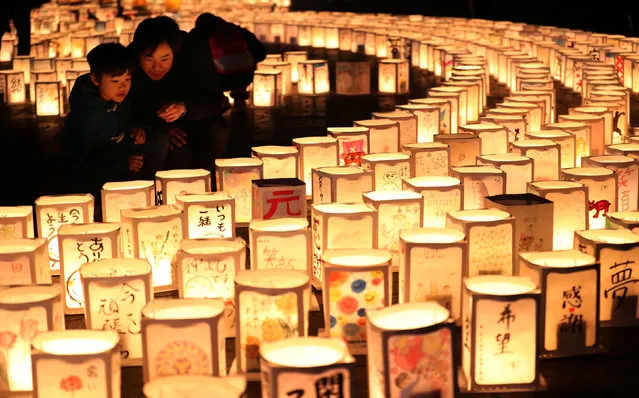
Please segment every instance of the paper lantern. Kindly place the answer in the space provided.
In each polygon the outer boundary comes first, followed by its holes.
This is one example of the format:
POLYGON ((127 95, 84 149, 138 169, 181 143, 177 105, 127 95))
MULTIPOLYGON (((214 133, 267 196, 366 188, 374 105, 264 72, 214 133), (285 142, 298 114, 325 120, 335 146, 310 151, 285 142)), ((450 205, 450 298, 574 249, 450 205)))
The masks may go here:
POLYGON ((370 78, 371 68, 369 62, 357 61, 337 61, 335 65, 336 75, 336 84, 335 93, 339 95, 361 95, 370 94, 370 78))
POLYGON ((571 168, 575 166, 576 160, 576 143, 575 136, 572 134, 558 129, 556 130, 542 130, 534 132, 530 132, 526 133, 526 139, 537 140, 550 140, 560 145, 560 168, 571 168))
POLYGON ((442 87, 458 88, 461 89, 466 97, 466 112, 465 123, 462 124, 478 122, 479 116, 479 82, 453 81, 447 81, 442 87))
POLYGON ((64 331, 48 331, 38 334, 32 341, 32 348, 31 357, 33 373, 33 391, 34 397, 61 398, 80 394, 86 396, 99 396, 109 398, 119 398, 121 393, 120 388, 121 381, 120 356, 118 345, 120 338, 118 334, 114 331, 80 330, 68 330, 64 331))
POLYGON ((473 134, 463 133, 458 133, 456 134, 439 134, 434 136, 434 141, 448 145, 449 149, 449 163, 450 167, 470 166, 475 164, 476 157, 480 155, 481 147, 481 139, 477 136, 473 134))
POLYGON ((89 194, 79 195, 42 196, 35 200, 35 207, 37 223, 37 236, 47 239, 49 255, 49 263, 53 275, 58 275, 60 267, 59 263, 60 259, 58 241, 58 230, 61 225, 68 224, 80 224, 93 222, 94 197, 89 194))
POLYGON ((306 193, 308 199, 312 194, 312 169, 316 168, 325 167, 337 166, 339 162, 339 143, 334 137, 303 137, 293 139, 293 145, 297 148, 299 161, 298 175, 306 183, 306 193))
POLYGON ((558 180, 561 167, 560 162, 561 154, 560 156, 561 149, 560 145, 550 140, 544 139, 521 140, 510 143, 510 148, 511 152, 530 158, 534 160, 533 177, 533 181, 541 181, 558 180))
POLYGON ((463 232, 468 242, 468 271, 463 277, 473 277, 479 275, 512 275, 515 256, 515 219, 504 211, 492 209, 482 209, 480 210, 470 210, 450 211, 447 215, 446 227, 463 232))
POLYGON ((446 223, 446 213, 453 210, 460 210, 462 203, 462 187, 459 179, 453 177, 443 176, 426 176, 407 179, 403 180, 403 189, 413 191, 419 193, 424 197, 423 208, 423 219, 422 226, 427 227, 440 228, 444 228, 446 223))
POLYGON ((614 171, 617 182, 618 198, 616 210, 620 211, 632 211, 637 210, 638 206, 639 180, 639 165, 636 160, 628 156, 612 155, 596 156, 581 159, 584 167, 602 167, 614 171))
POLYGON ((322 287, 323 276, 320 261, 323 252, 328 249, 344 249, 348 248, 359 249, 371 249, 377 247, 377 236, 374 232, 377 228, 378 219, 377 212, 372 206, 362 203, 332 203, 332 204, 311 205, 311 223, 313 258, 313 285, 317 289, 322 287))
POLYGON ((402 189, 402 179, 410 177, 410 156, 403 153, 376 153, 362 156, 362 167, 366 170, 372 170, 374 174, 373 186, 373 190, 382 191, 396 191, 402 189))
POLYGON ((543 337, 540 349, 542 357, 559 357, 593 353, 599 351, 599 322, 598 318, 599 298, 598 290, 599 284, 599 266, 594 257, 574 250, 548 251, 521 253, 519 269, 521 276, 527 276, 540 286, 541 293, 540 314, 540 329, 543 337))
POLYGON ((325 94, 330 91, 329 74, 329 70, 327 61, 321 60, 307 60, 298 62, 298 94, 325 94))
POLYGON ((29 84, 30 82, 31 70, 31 66, 33 57, 29 56, 21 56, 19 55, 14 57, 13 62, 13 69, 17 71, 23 71, 23 79, 25 84, 29 84))
POLYGON ((180 374, 180 375, 164 377, 150 381, 144 385, 143 390, 144 396, 148 398, 179 397, 201 396, 239 398, 243 397, 246 389, 246 378, 241 376, 228 376, 222 377, 186 375, 180 374))
POLYGON ((46 239, 2 239, 0 242, 0 286, 34 285, 37 284, 51 284, 51 274, 49 270, 46 239))
POLYGON ((255 74, 253 82, 252 101, 254 107, 276 107, 282 105, 282 72, 279 70, 268 70, 258 69, 255 74))
POLYGON ((118 332, 120 336, 120 354, 124 365, 140 365, 142 356, 141 337, 141 310, 153 297, 151 266, 146 260, 114 258, 83 264, 80 268, 79 273, 81 277, 86 324, 88 329, 103 330, 112 330, 118 332))
POLYGON ((58 82, 35 81, 35 92, 36 116, 58 116, 63 114, 62 100, 60 83, 58 82))
POLYGON ((606 224, 606 228, 610 228, 615 229, 622 228, 627 229, 631 231, 636 234, 639 234, 639 211, 632 211, 630 212, 616 212, 608 214, 606 224))
POLYGON ((286 339, 272 342, 264 342, 260 347, 261 388, 263 396, 275 397, 300 395, 327 394, 336 393, 345 398, 356 397, 354 381, 354 358, 349 354, 346 344, 340 340, 315 337, 291 337, 286 339))
POLYGON ((311 26, 307 25, 298 25, 298 35, 297 39, 299 47, 310 47, 312 42, 312 33, 311 26))
POLYGON ((0 241, 7 239, 34 238, 34 229, 33 208, 30 206, 0 206, 0 241))
POLYGON ((251 195, 252 189, 252 185, 251 181, 255 179, 261 179, 263 174, 263 163, 260 159, 250 158, 234 158, 230 159, 215 159, 215 165, 216 183, 217 191, 222 191, 234 197, 235 199, 235 223, 247 223, 250 221, 252 212, 252 200, 251 195))
POLYGON ((455 87, 434 87, 428 92, 429 97, 434 97, 440 99, 445 99, 450 102, 451 106, 450 112, 451 116, 450 134, 456 134, 458 130, 458 126, 467 124, 467 115, 466 96, 463 89, 455 87))
POLYGON ((325 27, 316 25, 311 27, 312 36, 312 40, 311 44, 313 48, 325 48, 325 27))
MULTIPOLYGON (((372 114, 373 118, 378 119, 385 119, 393 121, 397 123, 399 131, 399 140, 398 145, 401 150, 405 144, 418 142, 418 129, 419 115, 411 113, 409 109, 404 110, 401 106, 396 108, 396 110, 392 112, 376 112, 372 114)), ((437 124, 437 117, 435 120, 437 124)))
POLYGON ((510 194, 525 193, 527 184, 533 180, 533 161, 531 158, 512 153, 505 153, 501 154, 495 154, 478 156, 476 161, 477 165, 483 165, 492 166, 501 170, 505 173, 506 181, 505 193, 510 194))
POLYGON ((323 252, 321 258, 322 265, 324 295, 324 323, 327 327, 327 336, 343 339, 348 344, 350 352, 356 355, 363 355, 366 351, 367 336, 365 327, 366 319, 366 312, 390 305, 392 276, 390 268, 391 256, 388 251, 380 250, 343 249, 323 252))
POLYGON ((639 280, 632 276, 638 271, 636 261, 639 255, 639 236, 626 229, 604 229, 602 230, 575 231, 574 248, 593 256, 600 265, 599 296, 600 303, 599 310, 599 320, 603 326, 633 326, 639 323, 639 312, 637 308, 637 296, 639 296, 639 288, 636 284, 639 280))
POLYGON ((102 214, 104 222, 119 222, 121 210, 139 208, 152 206, 155 202, 155 185, 153 181, 126 181, 124 182, 109 182, 103 185, 101 192, 102 200, 102 214))
POLYGON ((368 153, 374 154, 374 153, 397 152, 399 151, 399 127, 397 122, 386 119, 371 119, 367 120, 362 120, 354 121, 354 127, 364 127, 368 129, 368 153))
POLYGON ((618 144, 610 145, 606 147, 606 154, 621 155, 629 156, 634 157, 639 155, 639 144, 634 142, 630 142, 632 143, 618 144))
POLYGON ((233 197, 224 192, 209 193, 199 194, 184 194, 176 196, 176 205, 183 211, 186 239, 235 238, 235 201, 233 197))
POLYGON ((284 178, 297 178, 297 173, 299 161, 299 153, 297 148, 293 146, 283 146, 270 145, 266 146, 251 147, 253 157, 262 160, 263 164, 263 179, 284 178))
POLYGON ((223 316, 224 304, 222 299, 181 298, 183 299, 156 299, 146 304, 142 309, 141 329, 143 360, 143 374, 145 382, 173 375, 206 375, 221 376, 226 375, 226 364, 223 316))
POLYGON ((353 46, 353 31, 351 28, 342 26, 338 28, 339 30, 339 50, 341 51, 350 52, 353 46))
POLYGON ((278 87, 281 92, 281 95, 286 96, 292 94, 293 86, 291 79, 291 64, 288 62, 276 61, 272 60, 268 60, 259 64, 259 71, 279 71, 282 73, 275 79, 280 79, 280 86, 278 87))
POLYGON ((312 262, 311 239, 308 221, 298 218, 281 218, 272 220, 253 220, 249 225, 249 235, 251 259, 250 263, 253 270, 272 269, 293 270, 304 271, 308 276, 312 275, 312 262))
POLYGON ((617 201, 617 177, 613 171, 602 167, 583 167, 579 168, 567 169, 562 170, 562 179, 578 182, 582 184, 588 188, 588 210, 589 212, 588 229, 601 229, 605 227, 605 217, 608 213, 616 211, 617 201))
POLYGON ((505 193, 506 181, 506 174, 501 170, 495 167, 489 166, 469 166, 467 167, 453 167, 450 171, 450 175, 460 180, 463 191, 463 201, 462 208, 468 210, 484 208, 484 197, 495 195, 499 195, 505 193))
POLYGON ((261 179, 252 181, 252 219, 272 219, 286 217, 307 217, 306 206, 305 184, 297 178, 279 178, 277 179, 261 179))
MULTIPOLYGON (((582 153, 582 156, 599 155, 603 155, 605 131, 604 130, 605 124, 604 117, 590 114, 573 114, 571 115, 559 115, 558 118, 560 122, 572 121, 585 124, 590 127, 590 134, 585 144, 584 144, 588 149, 587 153, 582 153)), ((578 143, 578 152, 580 152, 579 141, 578 143)), ((580 136, 576 138, 579 140, 580 136)))
POLYGON ((405 153, 408 152, 411 158, 411 164, 410 169, 411 173, 411 177, 434 176, 448 176, 449 145, 436 142, 431 143, 419 143, 405 144, 403 147, 405 153))
POLYGON ((172 257, 177 253, 183 233, 182 211, 171 206, 166 205, 139 209, 123 210, 121 214, 121 228, 122 252, 124 257, 129 258, 147 259, 153 268, 153 284, 155 291, 176 290, 175 264, 172 257))
POLYGON ((64 321, 60 291, 57 287, 47 286, 26 286, 0 290, 0 314, 3 320, 3 324, 0 328, 0 333, 3 337, 3 381, 0 387, 0 394, 11 396, 11 392, 32 390, 31 343, 32 339, 40 333, 49 330, 62 330, 64 321))
POLYGON ((569 114, 574 115, 580 115, 582 114, 602 117, 604 122, 603 132, 603 136, 596 135, 594 138, 591 134, 591 151, 595 148, 600 148, 594 151, 600 154, 603 150, 602 148, 613 143, 613 112, 606 107, 589 105, 584 107, 569 108, 569 114))
POLYGON ((25 85, 24 72, 15 70, 8 71, 0 71, 0 90, 3 94, 3 102, 10 105, 13 104, 18 104, 26 102, 26 90, 25 85))
POLYGON ((462 306, 463 310, 462 337, 462 366, 466 381, 462 384, 467 390, 474 391, 519 389, 526 388, 531 389, 538 388, 540 382, 538 352, 538 335, 539 293, 534 283, 527 278, 521 277, 487 275, 466 279, 464 283, 462 306))
POLYGON ((156 195, 159 200, 159 204, 172 205, 176 203, 176 196, 182 194, 190 193, 194 194, 207 192, 211 192, 211 175, 210 171, 202 169, 176 169, 156 172, 156 195))
POLYGON ((407 93, 409 90, 409 65, 407 60, 397 59, 383 59, 379 61, 378 67, 379 79, 378 84, 380 93, 401 94, 407 93))
POLYGON ((291 83, 297 83, 299 78, 298 69, 298 62, 307 60, 307 51, 290 51, 284 53, 284 61, 288 62, 291 66, 290 70, 291 74, 291 83))
MULTIPOLYGON (((577 167, 581 166, 581 160, 583 157, 590 156, 590 132, 591 128, 588 124, 569 121, 564 122, 553 123, 542 126, 542 132, 546 130, 553 130, 558 129, 573 134, 575 138, 575 148, 576 154, 575 163, 577 167)), ((562 155, 563 157, 563 150, 562 155)))
POLYGON ((439 134, 451 134, 452 119, 451 115, 452 103, 455 101, 444 98, 431 97, 431 98, 413 99, 409 100, 409 104, 428 105, 436 106, 440 108, 439 119, 439 134))
POLYGON ((299 271, 275 270, 242 271, 235 277, 235 300, 238 310, 236 317, 237 324, 236 329, 235 345, 237 374, 246 374, 251 378, 259 377, 256 373, 260 371, 259 353, 261 343, 273 342, 293 337, 302 337, 308 335, 308 316, 310 300, 310 282, 307 274, 299 271))
POLYGON ((11 62, 14 55, 14 41, 15 41, 14 37, 8 37, 6 36, 1 38, 0 45, 1 50, 0 53, 0 62, 11 62))
POLYGON ((338 141, 339 158, 339 165, 361 165, 361 159, 363 155, 369 153, 369 129, 366 127, 359 127, 330 127, 327 129, 329 135, 338 141))
POLYGON ((459 132, 473 134, 480 138, 481 145, 480 154, 500 154, 508 152, 508 129, 503 126, 491 124, 477 123, 479 124, 472 124, 459 126, 459 132))
POLYGON ((412 113, 417 117, 417 133, 416 140, 406 143, 412 143, 416 142, 420 143, 433 141, 433 136, 439 133, 440 127, 440 107, 435 105, 415 104, 410 104, 406 105, 400 105, 395 108, 412 113))
POLYGON ((312 170, 312 188, 313 204, 332 203, 341 203, 362 202, 361 193, 373 190, 374 182, 374 172, 354 166, 339 166, 337 167, 324 167, 312 170))

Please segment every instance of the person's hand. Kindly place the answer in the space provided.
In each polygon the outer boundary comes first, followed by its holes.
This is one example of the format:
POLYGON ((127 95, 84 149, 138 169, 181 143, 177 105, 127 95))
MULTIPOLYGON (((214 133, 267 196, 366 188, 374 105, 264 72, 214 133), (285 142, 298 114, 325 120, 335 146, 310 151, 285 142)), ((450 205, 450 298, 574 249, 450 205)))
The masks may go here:
POLYGON ((177 148, 181 148, 183 146, 187 143, 186 139, 187 135, 182 129, 175 127, 168 130, 170 142, 170 150, 173 150, 177 148))
POLYGON ((146 141, 146 131, 140 128, 133 128, 130 135, 134 140, 134 144, 136 145, 140 145, 145 143, 146 141))
POLYGON ((176 121, 186 113, 186 105, 182 102, 177 103, 173 103, 165 105, 158 111, 157 115, 165 121, 165 122, 170 123, 176 121))
POLYGON ((144 163, 142 155, 131 155, 133 156, 129 156, 128 160, 129 170, 133 172, 137 172, 141 171, 142 168, 144 163))

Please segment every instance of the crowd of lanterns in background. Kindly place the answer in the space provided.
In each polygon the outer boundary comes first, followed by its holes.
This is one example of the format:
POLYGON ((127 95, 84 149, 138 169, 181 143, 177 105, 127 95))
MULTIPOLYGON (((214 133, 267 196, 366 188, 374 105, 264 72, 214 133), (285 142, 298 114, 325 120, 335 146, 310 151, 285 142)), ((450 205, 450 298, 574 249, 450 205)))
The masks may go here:
MULTIPOLYGON (((437 392, 448 398, 460 392, 542 388, 539 359, 601 352, 599 328, 639 325, 639 211, 639 140, 630 130, 630 92, 639 92, 639 39, 517 23, 432 17, 295 12, 279 7, 270 12, 248 3, 167 0, 146 4, 152 12, 173 12, 182 29, 189 30, 198 14, 207 10, 250 29, 264 42, 357 53, 378 57, 379 93, 407 94, 411 67, 432 72, 441 83, 423 97, 347 127, 329 127, 326 136, 295 138, 290 146, 252 147, 252 158, 216 159, 213 178, 207 169, 158 171, 155 181, 109 182, 102 189, 103 222, 94 222, 94 198, 88 194, 41 196, 33 206, 0 207, 0 391, 33 391, 36 397, 119 397, 121 366, 143 366, 145 396, 242 396, 248 380, 261 380, 262 397, 355 397, 354 356, 367 355, 370 397, 396 397, 437 392), (562 85, 581 96, 583 104, 557 116, 555 86, 562 85), (322 291, 325 330, 309 337, 309 311, 318 310, 311 288, 322 291), (492 77, 511 91, 495 109, 486 107, 492 77), (64 330, 64 315, 84 313, 87 330, 64 330), (226 340, 235 337, 235 362, 226 364, 226 340), (394 272, 399 273, 398 304, 392 304, 394 272), (178 291, 179 299, 154 298, 154 292, 178 291), (248 226, 249 244, 236 235, 236 228, 248 226), (453 351, 461 348, 460 373, 453 351), (455 338, 455 326, 461 326, 461 342, 455 338)), ((116 9, 48 4, 32 12, 32 56, 14 56, 16 35, 4 34, 0 62, 12 68, 0 71, 5 104, 35 103, 37 117, 64 115, 64 101, 78 75, 88 72, 85 54, 97 44, 112 41, 128 44, 140 18, 115 18, 116 9), (97 21, 86 18, 89 9, 97 11, 97 21)), ((370 94, 370 62, 337 61, 335 87, 330 87, 328 60, 308 59, 307 50, 272 54, 259 66, 252 88, 253 107, 280 107, 286 95, 370 94)))

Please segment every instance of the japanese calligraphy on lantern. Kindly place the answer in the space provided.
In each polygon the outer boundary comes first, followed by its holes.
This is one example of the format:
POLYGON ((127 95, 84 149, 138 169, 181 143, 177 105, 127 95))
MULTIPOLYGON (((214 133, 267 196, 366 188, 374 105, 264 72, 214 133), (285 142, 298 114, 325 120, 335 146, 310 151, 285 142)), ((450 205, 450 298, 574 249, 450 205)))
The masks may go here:
POLYGON ((639 298, 639 245, 635 245, 627 251, 613 248, 603 248, 598 255, 601 265, 600 309, 600 320, 631 324, 639 318, 639 308, 638 304, 639 298))
POLYGON ((232 213, 233 209, 231 205, 227 205, 219 204, 212 207, 201 205, 192 205, 188 206, 187 214, 189 239, 230 238, 234 236, 233 230, 234 226, 232 222, 232 213))
POLYGON ((421 151, 413 153, 415 169, 414 172, 415 177, 426 176, 448 176, 448 156, 446 151, 421 151))
POLYGON ((213 260, 207 260, 195 257, 186 257, 181 265, 182 273, 182 279, 184 287, 184 298, 223 298, 228 301, 234 297, 234 281, 236 267, 234 258, 230 256, 226 258, 213 260))
POLYGON ((440 190, 432 189, 424 190, 420 192, 424 198, 424 212, 423 227, 433 227, 444 228, 446 224, 446 215, 449 211, 461 209, 461 189, 458 187, 453 189, 445 189, 440 190))
POLYGON ((304 182, 294 178, 288 178, 284 179, 275 179, 253 180, 253 203, 252 218, 265 220, 286 217, 306 217, 306 190, 304 182))
POLYGON ((28 285, 32 283, 32 278, 30 270, 30 262, 28 256, 19 256, 9 261, 0 260, 0 286, 23 285, 28 285))
POLYGON ((72 224, 76 224, 85 222, 85 217, 83 209, 79 206, 75 207, 66 207, 58 209, 48 208, 40 214, 40 223, 41 227, 39 228, 42 232, 42 237, 46 238, 48 242, 49 251, 50 267, 52 271, 58 271, 60 268, 60 258, 58 238, 58 230, 61 225, 72 224))
MULTIPOLYGON (((105 368, 105 361, 101 358, 91 357, 80 362, 60 361, 55 361, 55 365, 51 364, 50 360, 41 359, 36 366, 44 367, 42 371, 36 370, 38 377, 38 384, 34 386, 34 390, 38 388, 38 385, 45 386, 57 386, 56 395, 77 398, 89 398, 103 396, 100 392, 106 392, 109 379, 105 376, 107 372, 105 368), (51 372, 43 371, 51 367, 44 368, 46 365, 55 366, 55 372, 51 372)), ((40 390, 37 395, 46 395, 48 390, 40 390)))
POLYGON ((258 253, 258 264, 256 264, 256 269, 276 269, 297 270, 307 272, 308 258, 311 254, 304 250, 307 246, 307 236, 303 234, 296 234, 280 237, 271 235, 269 236, 260 235, 257 239, 255 249, 258 253))
POLYGON ((283 372, 278 375, 278 387, 280 391, 284 392, 284 396, 294 398, 314 398, 318 397, 327 398, 350 398, 349 393, 351 390, 351 383, 349 371, 345 369, 332 369, 317 374, 296 372, 283 372))

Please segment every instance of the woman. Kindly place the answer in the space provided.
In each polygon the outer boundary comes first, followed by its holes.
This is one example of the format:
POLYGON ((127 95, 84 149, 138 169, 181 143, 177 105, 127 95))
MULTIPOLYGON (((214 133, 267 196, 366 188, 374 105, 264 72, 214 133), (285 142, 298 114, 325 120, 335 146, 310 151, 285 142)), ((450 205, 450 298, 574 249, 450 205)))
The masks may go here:
POLYGON ((175 21, 165 16, 143 20, 136 30, 130 46, 138 62, 139 67, 134 74, 131 92, 132 113, 134 126, 144 129, 147 133, 147 151, 145 151, 145 178, 153 178, 157 170, 176 168, 200 168, 211 169, 215 152, 215 131, 225 125, 221 115, 226 109, 228 102, 219 88, 215 76, 197 72, 197 62, 193 59, 195 52, 191 50, 186 33, 182 32, 175 21))

